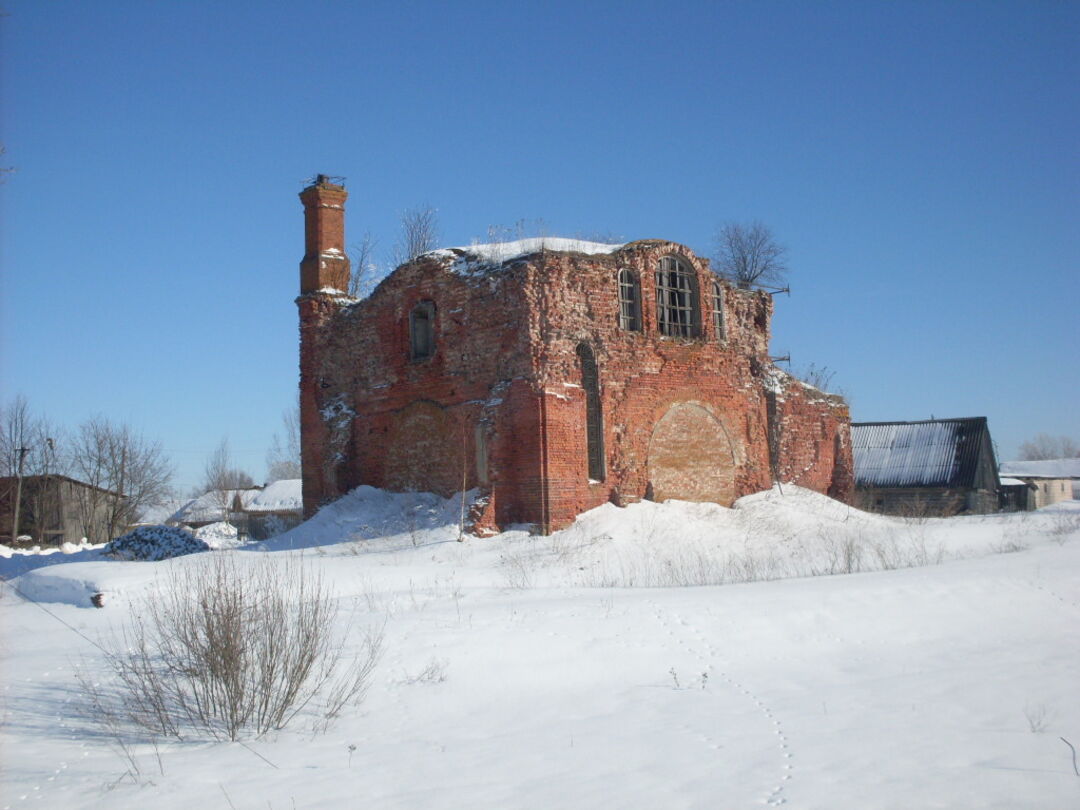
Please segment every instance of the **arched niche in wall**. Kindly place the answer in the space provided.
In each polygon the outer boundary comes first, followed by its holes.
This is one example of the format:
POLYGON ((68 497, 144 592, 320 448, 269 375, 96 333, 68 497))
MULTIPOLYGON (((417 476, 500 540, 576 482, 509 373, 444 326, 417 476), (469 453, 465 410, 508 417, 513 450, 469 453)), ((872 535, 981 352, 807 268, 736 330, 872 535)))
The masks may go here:
POLYGON ((735 500, 735 449, 722 423, 703 406, 690 402, 674 403, 657 422, 650 438, 647 467, 653 500, 676 499, 699 502, 715 502, 729 507, 735 500))

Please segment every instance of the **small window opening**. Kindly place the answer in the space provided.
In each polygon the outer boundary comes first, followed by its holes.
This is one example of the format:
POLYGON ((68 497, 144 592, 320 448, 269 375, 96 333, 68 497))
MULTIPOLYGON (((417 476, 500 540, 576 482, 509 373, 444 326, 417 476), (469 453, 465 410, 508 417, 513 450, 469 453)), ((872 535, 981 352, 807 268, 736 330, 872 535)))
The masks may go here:
POLYGON ((587 344, 583 343, 577 346, 577 353, 581 363, 582 383, 586 398, 586 430, 588 465, 588 478, 595 481, 602 481, 605 477, 603 438, 602 409, 600 397, 597 364, 592 350, 587 344))
POLYGON ((476 449, 475 458, 476 475, 478 483, 485 485, 489 485, 488 460, 488 454, 486 428, 484 424, 480 423, 475 426, 475 445, 476 449))
POLYGON ((435 351, 434 328, 434 303, 427 301, 422 301, 410 312, 410 356, 412 360, 420 360, 432 357, 435 351))
POLYGON ((723 342, 726 338, 726 329, 724 315, 724 293, 723 288, 719 281, 714 280, 712 283, 711 305, 712 309, 712 323, 714 332, 717 340, 723 342))
POLYGON ((640 283, 635 273, 627 269, 621 269, 618 274, 619 302, 619 325, 621 329, 631 331, 641 331, 640 283))
POLYGON ((663 257, 656 275, 657 313, 659 330, 662 335, 677 337, 692 337, 697 335, 699 321, 697 315, 698 306, 696 285, 694 276, 686 264, 675 257, 663 257))

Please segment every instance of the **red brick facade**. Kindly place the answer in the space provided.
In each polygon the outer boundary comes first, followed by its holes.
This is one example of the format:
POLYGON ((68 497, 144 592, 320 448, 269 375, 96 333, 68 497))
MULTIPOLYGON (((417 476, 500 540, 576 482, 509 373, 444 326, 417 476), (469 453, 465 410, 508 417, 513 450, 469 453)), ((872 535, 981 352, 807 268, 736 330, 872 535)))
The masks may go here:
POLYGON ((715 274, 683 245, 657 240, 638 241, 606 253, 552 239, 502 260, 461 250, 436 251, 399 268, 362 302, 346 296, 349 266, 344 256, 343 210, 345 190, 322 179, 300 195, 305 206, 307 247, 301 270, 301 429, 306 513, 359 485, 451 493, 476 487, 486 496, 472 511, 478 530, 528 522, 544 532, 567 526, 578 513, 607 501, 623 504, 645 498, 730 502, 780 479, 848 500, 853 489, 848 409, 843 400, 799 383, 773 366, 768 357, 770 296, 719 282, 720 298, 713 297, 715 274), (667 257, 677 257, 687 288, 684 313, 657 298, 658 269, 667 257), (636 324, 620 317, 620 270, 637 285, 636 324), (681 336, 660 336, 661 322, 682 316, 681 336))

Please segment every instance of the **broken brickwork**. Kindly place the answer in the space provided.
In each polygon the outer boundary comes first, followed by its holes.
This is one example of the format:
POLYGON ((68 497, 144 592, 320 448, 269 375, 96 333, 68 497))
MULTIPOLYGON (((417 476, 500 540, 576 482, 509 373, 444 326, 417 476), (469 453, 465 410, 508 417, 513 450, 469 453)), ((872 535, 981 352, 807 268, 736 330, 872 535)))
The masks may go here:
POLYGON ((469 513, 478 530, 526 522, 546 532, 568 525, 578 513, 603 503, 674 498, 730 504, 736 498, 787 480, 847 500, 853 490, 848 408, 842 399, 797 382, 771 364, 768 352, 772 299, 763 291, 739 289, 717 279, 705 261, 680 244, 652 239, 614 247, 553 238, 435 251, 398 268, 365 300, 349 299, 343 225, 344 189, 323 179, 301 193, 308 222, 301 291, 301 425, 306 512, 362 483, 397 490, 429 490, 445 495, 474 488, 482 494, 469 513))

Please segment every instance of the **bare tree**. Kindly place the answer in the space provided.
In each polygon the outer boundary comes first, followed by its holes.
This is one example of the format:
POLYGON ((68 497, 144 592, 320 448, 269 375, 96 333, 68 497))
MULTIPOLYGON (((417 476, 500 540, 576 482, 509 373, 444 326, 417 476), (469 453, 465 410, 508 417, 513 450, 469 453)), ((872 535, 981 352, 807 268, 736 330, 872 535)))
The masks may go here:
POLYGON ((128 425, 115 424, 99 415, 82 423, 71 442, 70 463, 73 476, 91 486, 77 488, 76 494, 84 535, 92 542, 103 542, 121 534, 138 516, 145 507, 161 503, 171 495, 170 485, 173 470, 159 443, 147 440, 128 425))
POLYGON ((1075 440, 1066 436, 1051 436, 1041 432, 1035 438, 1021 443, 1019 452, 1021 460, 1036 460, 1070 458, 1080 457, 1080 447, 1075 440))
POLYGON ((0 499, 11 505, 10 523, 0 526, 0 533, 10 532, 13 540, 23 534, 27 534, 39 542, 43 540, 46 529, 59 521, 59 490, 48 477, 63 473, 66 460, 59 452, 63 445, 59 429, 45 418, 33 413, 26 398, 19 394, 9 405, 0 408, 0 475, 5 479, 0 488, 0 499), (30 483, 23 479, 39 476, 38 481, 30 483))
POLYGON ((436 249, 438 242, 437 211, 431 207, 406 210, 401 219, 401 232, 393 250, 393 262, 395 266, 411 261, 423 253, 436 249))
POLYGON ((302 474, 299 431, 299 404, 282 412, 284 438, 275 432, 267 456, 268 481, 300 478, 302 474))
POLYGON ((745 288, 754 285, 783 285, 788 271, 785 256, 787 249, 776 242, 770 228, 758 221, 747 224, 731 222, 721 225, 716 234, 716 270, 722 276, 745 288))
POLYGON ((204 466, 204 479, 202 487, 204 493, 213 493, 216 505, 222 510, 222 519, 227 523, 231 504, 236 490, 250 488, 255 485, 252 477, 244 471, 234 467, 227 438, 223 438, 204 466))
POLYGON ((0 407, 0 476, 11 476, 16 474, 21 454, 23 475, 39 475, 57 472, 63 468, 65 459, 58 455, 62 430, 44 417, 33 413, 26 396, 17 395, 9 405, 0 407), (20 448, 26 449, 26 453, 19 453, 20 448))
POLYGON ((364 233, 360 242, 353 245, 351 260, 351 272, 348 292, 350 296, 357 298, 365 298, 371 293, 385 274, 385 270, 380 265, 376 258, 377 238, 369 231, 364 233))

